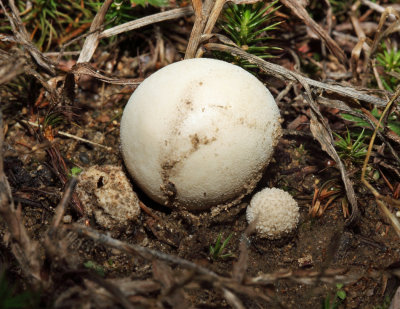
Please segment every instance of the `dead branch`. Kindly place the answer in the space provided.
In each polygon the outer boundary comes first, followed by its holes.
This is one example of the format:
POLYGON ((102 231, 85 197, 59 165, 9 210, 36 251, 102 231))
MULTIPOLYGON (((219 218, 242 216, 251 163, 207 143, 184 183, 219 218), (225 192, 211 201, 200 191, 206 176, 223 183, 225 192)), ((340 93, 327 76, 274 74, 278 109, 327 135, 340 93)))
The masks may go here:
POLYGON ((71 229, 80 235, 90 238, 103 244, 117 249, 128 254, 133 254, 138 255, 147 260, 158 259, 170 263, 175 264, 180 266, 194 271, 199 274, 208 276, 212 278, 218 278, 218 275, 210 270, 189 261, 167 254, 163 253, 159 251, 147 248, 138 245, 132 244, 128 244, 113 238, 107 235, 102 234, 91 228, 77 224, 72 224, 71 229))
MULTIPOLYGON (((368 0, 361 0, 361 3, 367 6, 373 10, 374 10, 380 13, 383 13, 385 9, 384 7, 376 3, 372 2, 368 0)), ((394 21, 396 18, 395 14, 390 13, 389 16, 388 15, 390 21, 394 21)))
POLYGON ((287 69, 279 65, 268 62, 256 56, 250 54, 238 48, 216 43, 208 43, 203 46, 209 50, 214 50, 227 52, 240 57, 256 65, 266 73, 284 81, 293 81, 297 82, 299 79, 303 79, 309 85, 325 90, 331 91, 335 93, 379 106, 384 106, 386 105, 385 101, 379 98, 362 93, 352 88, 338 85, 333 85, 317 81, 303 76, 287 69))
MULTIPOLYGON (((366 56, 364 62, 363 70, 365 74, 369 69, 370 64, 370 60, 376 51, 378 47, 381 40, 390 34, 394 32, 399 30, 400 26, 400 15, 391 7, 387 7, 383 12, 380 19, 370 50, 366 52, 366 56), (394 14, 398 20, 394 22, 384 31, 382 31, 386 21, 390 15, 390 14, 394 14)), ((367 81, 365 79, 364 83, 367 81)))
POLYGON ((9 21, 16 40, 18 43, 23 45, 29 53, 35 60, 39 66, 43 68, 53 75, 55 75, 54 67, 50 60, 41 53, 38 48, 34 45, 30 39, 29 35, 22 21, 18 10, 15 4, 14 0, 9 0, 8 3, 11 9, 11 13, 9 14, 6 9, 4 5, 2 0, 0 0, 0 4, 4 13, 9 21))
POLYGON ((311 108, 311 116, 310 129, 313 135, 318 141, 321 145, 322 150, 328 153, 331 157, 336 163, 340 171, 343 183, 344 183, 347 197, 352 207, 352 211, 350 216, 346 223, 349 225, 355 221, 358 217, 359 213, 356 196, 354 190, 353 185, 350 179, 343 163, 336 151, 334 146, 334 142, 331 130, 329 126, 325 121, 316 104, 313 99, 309 86, 303 79, 299 79, 299 81, 306 90, 304 97, 311 108))
POLYGON ((368 181, 365 176, 366 174, 367 165, 371 155, 372 148, 374 144, 377 133, 379 129, 386 114, 396 102, 400 95, 400 85, 396 90, 392 97, 388 102, 380 118, 372 135, 367 152, 363 165, 361 175, 361 180, 364 185, 369 189, 371 193, 375 196, 376 202, 383 213, 387 218, 392 225, 396 232, 400 238, 400 223, 396 216, 388 209, 386 203, 393 206, 400 207, 400 201, 384 195, 380 194, 368 181))
POLYGON ((113 1, 114 0, 106 0, 101 7, 94 18, 89 31, 95 31, 90 35, 86 39, 85 41, 79 57, 76 63, 89 62, 93 55, 98 45, 99 41, 100 31, 96 31, 94 30, 99 29, 103 24, 106 14, 109 8, 113 1))
POLYGON ((0 50, 0 85, 8 82, 14 78, 25 71, 25 66, 27 65, 27 61, 24 56, 20 55, 19 49, 17 53, 10 53, 0 50))
POLYGON ((254 285, 260 284, 264 285, 271 284, 279 280, 286 279, 295 282, 305 284, 315 284, 316 282, 333 283, 339 283, 346 284, 356 281, 364 275, 360 273, 356 273, 344 275, 348 270, 342 269, 336 269, 334 270, 326 270, 322 276, 320 272, 313 270, 300 270, 296 271, 288 270, 279 270, 275 272, 267 274, 262 274, 255 277, 247 279, 245 284, 254 285))
POLYGON ((72 197, 72 194, 77 183, 77 179, 73 176, 67 184, 63 195, 63 196, 58 205, 55 211, 55 215, 54 215, 52 223, 47 233, 50 239, 51 239, 54 233, 59 226, 60 223, 65 212, 65 210, 72 197))
POLYGON ((209 16, 211 12, 214 2, 213 0, 205 0, 204 5, 202 0, 192 0, 192 4, 195 14, 195 22, 193 26, 189 41, 185 54, 185 59, 194 58, 196 54, 201 38, 209 16))
POLYGON ((347 59, 342 49, 338 45, 321 26, 314 21, 309 15, 305 8, 301 5, 300 1, 292 0, 281 0, 282 3, 290 9, 291 9, 293 13, 299 17, 302 21, 316 33, 326 45, 333 55, 338 58, 339 61, 343 64, 347 64, 347 59))
POLYGON ((312 270, 300 270, 296 271, 288 270, 282 270, 268 274, 262 274, 252 278, 244 278, 243 283, 236 281, 240 278, 243 267, 237 268, 236 272, 239 278, 226 278, 218 275, 212 271, 187 260, 152 249, 133 244, 128 244, 112 238, 108 235, 102 234, 88 227, 77 224, 74 224, 69 228, 79 235, 87 237, 99 242, 107 246, 115 248, 128 254, 138 255, 148 260, 158 260, 177 265, 190 270, 189 275, 184 277, 178 285, 172 283, 170 276, 164 273, 155 275, 162 284, 166 284, 167 289, 163 292, 167 295, 178 287, 188 284, 192 281, 201 282, 209 282, 217 289, 222 291, 227 301, 233 306, 237 308, 242 308, 240 300, 235 293, 240 294, 244 294, 253 298, 259 298, 267 302, 271 302, 270 297, 258 292, 251 287, 255 285, 265 285, 272 284, 280 280, 288 280, 299 283, 306 284, 315 284, 319 282, 333 283, 337 282, 346 283, 354 282, 364 275, 359 273, 355 274, 345 275, 348 270, 338 269, 339 270, 326 269, 323 273, 312 270), (167 275, 170 278, 160 278, 167 275))
POLYGON ((3 168, 3 144, 4 140, 2 116, 0 111, 0 215, 6 224, 9 233, 12 251, 26 275, 34 286, 40 287, 42 284, 40 261, 38 249, 38 243, 29 237, 24 225, 21 214, 21 207, 15 208, 9 184, 3 168))
POLYGON ((193 8, 189 6, 189 7, 174 9, 167 11, 155 14, 138 19, 119 25, 103 31, 99 34, 99 39, 101 39, 109 37, 133 30, 149 25, 157 23, 164 21, 175 19, 187 16, 193 14, 193 8))

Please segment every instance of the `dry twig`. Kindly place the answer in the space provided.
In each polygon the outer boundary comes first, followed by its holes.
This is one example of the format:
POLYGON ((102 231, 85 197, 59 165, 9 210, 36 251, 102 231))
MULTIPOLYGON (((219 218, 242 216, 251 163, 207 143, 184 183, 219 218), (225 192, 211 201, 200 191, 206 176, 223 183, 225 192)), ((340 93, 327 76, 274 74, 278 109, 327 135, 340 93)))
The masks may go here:
POLYGON ((379 106, 384 106, 386 105, 385 101, 379 98, 362 93, 350 87, 345 87, 338 85, 333 85, 317 81, 303 76, 287 69, 279 65, 268 62, 258 57, 245 52, 242 49, 217 43, 208 43, 203 46, 209 50, 214 50, 227 52, 240 57, 256 65, 266 73, 287 82, 292 81, 296 82, 300 79, 302 79, 311 86, 336 93, 348 97, 352 98, 379 106))
POLYGON ((99 41, 100 31, 95 31, 102 27, 107 12, 109 8, 113 1, 114 0, 105 0, 99 11, 97 13, 93 20, 90 28, 90 32, 94 32, 88 36, 85 41, 83 46, 79 57, 76 63, 89 62, 93 55, 98 45, 99 41))
POLYGON ((49 72, 53 75, 55 75, 55 71, 53 65, 49 59, 44 56, 32 42, 29 37, 29 35, 20 17, 20 13, 18 9, 15 4, 14 0, 9 0, 8 3, 11 9, 10 15, 7 11, 4 5, 2 0, 0 0, 0 4, 2 8, 3 12, 6 16, 10 23, 13 32, 15 37, 15 41, 23 45, 30 54, 35 60, 39 66, 43 68, 49 72))
POLYGON ((347 59, 342 49, 338 45, 321 26, 314 21, 309 15, 304 6, 302 6, 300 1, 292 0, 280 0, 284 5, 291 9, 294 14, 296 15, 308 26, 324 41, 326 45, 333 55, 337 57, 339 61, 343 64, 347 64, 347 59))
POLYGON ((378 122, 372 135, 362 169, 361 180, 363 183, 370 191, 375 197, 377 203, 381 210, 384 214, 389 220, 396 232, 400 238, 400 222, 392 212, 387 208, 386 203, 390 204, 399 208, 400 208, 400 201, 389 197, 381 195, 368 181, 365 176, 366 176, 366 171, 369 159, 370 159, 372 148, 374 144, 376 137, 378 131, 381 126, 382 121, 385 117, 386 114, 396 102, 400 95, 400 85, 394 94, 387 104, 378 122))
POLYGON ((193 14, 193 8, 189 6, 190 7, 179 8, 155 14, 138 19, 119 25, 103 31, 99 34, 99 39, 101 39, 109 37, 140 28, 148 25, 157 23, 168 20, 175 19, 187 16, 193 14))
POLYGON ((24 225, 21 214, 21 207, 16 208, 14 204, 9 184, 3 168, 3 146, 4 136, 2 115, 0 111, 0 214, 3 218, 8 228, 9 235, 11 244, 12 251, 26 275, 34 286, 40 287, 42 283, 40 261, 38 247, 38 243, 29 237, 24 225))
POLYGON ((205 3, 203 4, 202 0, 192 0, 192 4, 195 14, 195 22, 193 26, 189 41, 185 54, 185 59, 189 59, 195 57, 203 32, 207 22, 208 17, 210 14, 214 4, 213 0, 205 0, 205 3))

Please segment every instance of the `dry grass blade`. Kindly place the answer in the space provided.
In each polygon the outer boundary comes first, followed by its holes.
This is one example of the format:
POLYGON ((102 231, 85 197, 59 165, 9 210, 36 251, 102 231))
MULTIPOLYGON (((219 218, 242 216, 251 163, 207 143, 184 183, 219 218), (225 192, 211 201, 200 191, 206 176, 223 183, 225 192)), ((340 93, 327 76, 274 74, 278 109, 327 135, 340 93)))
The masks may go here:
POLYGON ((398 219, 391 212, 387 207, 385 203, 391 204, 399 208, 400 206, 400 201, 389 197, 381 195, 365 178, 367 166, 371 155, 372 148, 374 144, 378 130, 382 125, 382 120, 385 119, 385 116, 395 103, 398 99, 400 95, 400 85, 386 106, 380 118, 372 135, 367 152, 363 165, 362 170, 361 176, 361 180, 366 187, 372 192, 375 197, 377 203, 387 218, 388 218, 399 237, 400 237, 400 223, 398 219))
POLYGON ((106 290, 112 295, 114 299, 116 304, 120 304, 124 309, 132 309, 136 308, 126 297, 124 293, 122 292, 118 286, 114 284, 107 280, 89 273, 87 273, 83 275, 91 281, 94 282, 105 289, 106 290))
POLYGON ((223 289, 223 294, 226 300, 232 307, 232 308, 239 309, 245 309, 244 305, 242 303, 238 297, 233 293, 227 289, 223 289))
POLYGON ((193 14, 193 8, 189 6, 189 7, 174 9, 167 11, 155 14, 125 23, 103 31, 100 33, 99 38, 100 39, 106 38, 115 35, 143 27, 152 24, 157 23, 168 20, 175 19, 187 16, 193 14))
POLYGON ((45 235, 43 243, 48 261, 57 264, 63 264, 70 265, 74 268, 72 261, 74 256, 68 251, 68 247, 69 243, 66 236, 65 229, 60 225, 62 218, 69 203, 73 197, 73 192, 77 182, 77 180, 74 176, 67 184, 62 197, 56 208, 54 216, 52 222, 45 235))
POLYGON ((19 52, 11 54, 4 51, 0 49, 0 85, 8 82, 20 74, 24 72, 27 62, 25 57, 21 56, 19 52))
MULTIPOLYGON (((372 2, 368 0, 361 0, 361 3, 380 13, 383 13, 385 9, 384 7, 376 3, 372 2)), ((390 21, 394 21, 397 15, 390 13, 389 18, 390 21)))
MULTIPOLYGON (((324 97, 320 96, 317 99, 318 103, 332 108, 336 108, 347 113, 366 121, 374 131, 376 127, 377 121, 375 117, 368 117, 365 115, 366 113, 362 107, 363 113, 351 109, 348 105, 343 102, 339 100, 328 99, 324 97)), ((393 147, 387 140, 383 134, 378 129, 377 134, 381 141, 383 141, 387 146, 399 165, 400 165, 400 159, 396 151, 393 147)), ((388 131, 388 135, 391 133, 388 131)))
POLYGON ((216 0, 214 6, 208 19, 204 30, 204 34, 209 34, 211 33, 224 6, 227 2, 227 0, 216 0))
POLYGON ((314 284, 318 282, 331 283, 340 283, 344 284, 351 283, 356 281, 364 275, 359 273, 344 275, 347 271, 342 269, 334 270, 330 269, 324 271, 323 276, 320 271, 310 270, 300 270, 296 271, 288 270, 279 270, 275 272, 267 274, 262 274, 256 277, 251 278, 246 281, 246 284, 253 285, 264 284, 262 285, 272 284, 277 281, 284 279, 289 280, 295 282, 306 284, 314 284))
POLYGON ((192 29, 187 48, 185 54, 185 59, 194 58, 196 54, 199 44, 209 16, 213 7, 214 1, 210 0, 206 0, 203 5, 202 0, 193 0, 192 5, 194 9, 195 15, 195 22, 192 29))
POLYGON ((21 44, 28 50, 32 57, 36 60, 37 64, 49 72, 54 76, 55 72, 53 66, 49 59, 44 56, 40 51, 31 41, 24 25, 22 22, 18 9, 15 4, 14 0, 9 0, 8 3, 11 9, 11 14, 8 14, 2 0, 0 0, 0 4, 2 8, 4 13, 9 21, 10 21, 11 27, 17 42, 21 44))
POLYGON ((354 79, 357 79, 358 75, 357 72, 358 62, 360 58, 361 52, 363 49, 363 48, 365 41, 366 38, 364 37, 359 40, 359 41, 352 50, 351 54, 350 67, 354 79))
POLYGON ((186 300, 182 288, 174 288, 175 284, 176 286, 174 275, 171 268, 166 264, 160 261, 155 260, 153 263, 153 276, 155 280, 161 283, 162 288, 162 292, 161 299, 160 303, 163 303, 163 298, 170 304, 172 308, 181 309, 188 308, 189 305, 186 300))
MULTIPOLYGON (((57 133, 58 135, 73 139, 78 140, 78 141, 92 145, 96 147, 98 147, 108 150, 106 151, 111 151, 115 150, 111 147, 108 147, 104 145, 76 136, 62 131, 57 131, 57 133)), ((21 122, 30 125, 28 126, 37 127, 41 129, 39 130, 43 130, 43 126, 38 124, 39 123, 35 123, 28 121, 22 120, 21 122)), ((48 145, 51 145, 50 141, 49 143, 48 141, 48 145)))
POLYGON ((244 279, 248 265, 248 249, 250 242, 249 237, 255 230, 257 222, 255 219, 246 229, 242 235, 239 247, 240 253, 238 260, 234 265, 232 276, 233 279, 240 283, 242 283, 244 279))
POLYGON ((370 49, 366 54, 366 56, 364 62, 364 69, 363 67, 364 72, 367 72, 370 65, 370 60, 372 56, 373 56, 377 49, 380 41, 385 37, 394 32, 399 30, 400 24, 400 15, 391 7, 387 7, 383 12, 380 18, 380 19, 377 30, 376 30, 374 39, 372 43, 372 45, 370 49), (397 18, 398 20, 390 25, 385 31, 382 31, 383 28, 387 19, 390 15, 390 14, 394 14, 397 18))
POLYGON ((308 78, 287 69, 279 65, 268 62, 258 57, 245 52, 242 49, 217 43, 208 43, 203 46, 209 50, 214 50, 227 52, 240 57, 258 66, 262 70, 268 74, 285 81, 298 81, 301 77, 308 85, 337 93, 341 95, 370 103, 379 106, 384 106, 386 105, 385 101, 379 98, 362 93, 352 88, 324 83, 308 78))
POLYGON ((142 258, 150 260, 157 259, 170 263, 180 265, 180 266, 194 271, 199 274, 211 277, 212 278, 218 278, 218 275, 210 270, 191 262, 178 257, 167 254, 161 252, 156 250, 143 247, 138 245, 132 244, 128 244, 113 238, 107 235, 102 234, 93 229, 77 224, 73 224, 71 229, 80 235, 85 236, 106 245, 117 249, 128 254, 132 254, 141 256, 142 258))
POLYGON ((88 36, 85 41, 79 57, 77 63, 89 62, 93 55, 99 43, 100 29, 102 26, 105 19, 105 16, 109 8, 113 1, 114 0, 106 0, 103 4, 98 12, 94 18, 90 28, 90 32, 94 32, 88 36), (95 30, 99 29, 99 31, 95 30))
MULTIPOLYGON (((52 144, 46 151, 48 154, 50 158, 51 163, 55 173, 62 183, 64 186, 68 181, 68 175, 69 171, 63 157, 55 144, 52 144)), ((78 214, 82 216, 84 214, 84 210, 82 205, 79 199, 77 194, 74 192, 72 195, 73 206, 75 210, 78 214)), ((43 140, 43 137, 40 139, 43 140)))
POLYGON ((29 237, 24 225, 21 214, 21 208, 15 208, 9 184, 3 168, 3 145, 4 139, 2 115, 0 111, 0 215, 3 219, 8 229, 8 236, 11 236, 11 245, 12 251, 26 275, 34 285, 39 285, 39 288, 42 285, 40 261, 37 241, 33 240, 29 237))
POLYGON ((231 2, 235 3, 237 5, 247 4, 251 4, 261 1, 259 0, 232 0, 231 2))
POLYGON ((14 0, 9 0, 8 3, 11 9, 11 14, 7 13, 7 11, 4 5, 2 0, 0 0, 0 4, 4 13, 10 22, 12 30, 16 39, 16 41, 23 45, 29 52, 32 57, 36 60, 37 64, 49 72, 53 75, 55 75, 55 71, 49 59, 45 57, 31 41, 29 37, 28 33, 20 17, 19 11, 15 4, 14 0))
POLYGON ((328 153, 331 157, 336 163, 340 171, 343 183, 344 183, 347 197, 352 207, 352 211, 350 216, 348 220, 347 219, 347 224, 351 224, 358 217, 359 209, 358 211, 357 201, 353 186, 348 176, 343 163, 341 160, 334 147, 334 142, 331 131, 329 127, 324 120, 317 106, 313 100, 308 85, 306 85, 304 81, 299 80, 303 85, 307 91, 304 96, 311 108, 311 114, 310 129, 313 135, 318 141, 321 145, 322 150, 328 153))
POLYGON ((292 0, 281 0, 282 3, 289 8, 309 27, 324 41, 328 48, 332 53, 333 55, 337 57, 342 64, 346 64, 347 60, 346 56, 344 52, 338 45, 321 26, 314 21, 309 15, 304 6, 302 6, 300 1, 292 0))
POLYGON ((71 200, 72 194, 77 183, 77 179, 74 177, 72 177, 67 184, 63 196, 56 209, 55 212, 52 223, 48 231, 48 234, 51 239, 53 237, 52 236, 55 231, 58 227, 60 223, 65 212, 65 210, 70 200, 71 200))
POLYGON ((91 67, 88 63, 78 63, 71 69, 71 73, 72 73, 79 76, 82 75, 88 75, 107 83, 113 84, 126 85, 139 85, 143 79, 137 78, 139 79, 130 79, 112 78, 105 76, 101 74, 96 70, 91 67))

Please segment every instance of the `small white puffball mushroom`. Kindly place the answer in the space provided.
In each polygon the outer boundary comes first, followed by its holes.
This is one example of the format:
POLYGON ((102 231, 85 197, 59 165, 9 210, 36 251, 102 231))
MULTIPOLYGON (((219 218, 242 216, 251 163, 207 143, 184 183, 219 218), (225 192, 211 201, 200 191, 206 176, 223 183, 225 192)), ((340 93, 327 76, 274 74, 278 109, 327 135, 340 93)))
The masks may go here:
POLYGON ((256 230, 258 235, 262 238, 277 239, 288 234, 297 227, 299 219, 299 208, 297 203, 290 194, 280 189, 274 188, 265 188, 253 196, 246 211, 246 218, 249 224, 255 220, 256 220, 256 230))
POLYGON ((222 61, 211 59, 198 58, 176 62, 165 67, 145 79, 132 95, 124 110, 121 122, 121 148, 127 169, 144 192, 157 202, 169 206, 182 206, 192 210, 202 210, 218 205, 238 202, 245 195, 252 191, 270 160, 281 133, 279 119, 279 110, 271 94, 257 78, 240 67, 222 61))
POLYGON ((97 224, 108 229, 117 230, 126 229, 132 221, 136 219, 140 213, 139 200, 124 172, 121 167, 109 165, 99 166, 95 165, 83 171, 79 176, 76 191, 85 209, 85 213, 89 216, 93 216, 97 224))

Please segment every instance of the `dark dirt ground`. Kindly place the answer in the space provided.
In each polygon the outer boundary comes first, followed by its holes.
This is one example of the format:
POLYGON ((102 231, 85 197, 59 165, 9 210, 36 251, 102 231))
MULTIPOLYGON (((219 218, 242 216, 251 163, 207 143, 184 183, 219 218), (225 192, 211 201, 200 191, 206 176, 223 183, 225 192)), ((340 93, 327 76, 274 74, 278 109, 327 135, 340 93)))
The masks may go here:
MULTIPOLYGON (((245 291, 236 294, 247 308, 321 308, 323 301, 335 297, 337 277, 343 279, 346 296, 340 303, 339 308, 387 308, 400 282, 394 274, 400 258, 400 247, 398 235, 379 210, 374 197, 360 181, 361 165, 346 160, 345 164, 353 183, 361 216, 348 227, 341 203, 346 195, 338 169, 309 131, 309 109, 298 95, 301 87, 296 85, 279 103, 285 131, 272 160, 255 192, 267 186, 282 188, 291 193, 299 203, 301 216, 297 230, 282 240, 261 240, 255 235, 249 236, 246 278, 256 277, 261 274, 283 274, 281 279, 271 279, 271 283, 254 285, 255 292, 270 297, 270 301, 258 299, 245 291), (313 199, 315 191, 328 181, 340 194, 320 216, 311 216, 310 211, 317 203, 313 199)), ((75 103, 72 107, 73 116, 61 108, 63 119, 44 133, 50 143, 39 138, 37 129, 23 122, 29 120, 34 122, 48 111, 45 100, 38 104, 39 84, 31 78, 23 77, 17 82, 30 84, 28 92, 16 98, 5 87, 1 90, 5 137, 3 150, 4 170, 10 184, 14 202, 21 207, 23 223, 32 240, 42 241, 55 215, 55 209, 63 195, 64 185, 57 175, 48 152, 50 144, 58 149, 69 170, 74 166, 84 169, 94 165, 124 166, 119 147, 119 127, 122 111, 134 86, 110 86, 91 77, 82 77, 77 86, 75 103), (59 135, 59 130, 110 147, 108 150, 59 135)), ((193 214, 167 209, 152 202, 131 183, 141 200, 150 210, 154 217, 143 211, 129 232, 103 229, 90 218, 83 217, 75 211, 71 202, 65 211, 61 225, 69 225, 68 216, 72 216, 72 222, 80 222, 129 244, 136 244, 176 256, 207 268, 224 277, 230 277, 238 261, 242 236, 247 226, 244 209, 252 196, 246 197, 242 203, 214 217, 208 212, 193 214), (224 259, 210 259, 209 246, 214 244, 219 234, 226 238, 231 232, 233 235, 225 250, 233 255, 224 259)), ((77 308, 102 307, 92 299, 108 293, 100 289, 99 281, 84 279, 86 273, 111 281, 126 278, 132 281, 156 280, 163 282, 157 275, 157 262, 127 254, 95 241, 74 235, 66 252, 75 263, 72 270, 68 265, 44 259, 43 276, 52 276, 52 287, 42 292, 38 307, 77 308)), ((180 60, 184 49, 178 43, 172 48, 170 39, 166 39, 165 48, 172 50, 170 59, 159 59, 151 65, 147 56, 137 57, 118 48, 111 50, 106 46, 100 46, 93 57, 93 63, 105 72, 123 77, 143 78, 168 62, 180 60)), ((198 308, 231 308, 220 291, 208 281, 204 280, 198 287, 184 284, 175 289, 184 291, 184 299, 192 306, 198 308)), ((18 291, 32 290, 24 272, 11 252, 9 234, 6 223, 0 219, 0 262, 10 281, 16 284, 18 291)), ((128 298, 140 308, 152 308, 155 303, 145 303, 148 299, 159 300, 158 308, 175 308, 174 301, 163 296, 159 289, 148 289, 128 298)), ((376 179, 373 184, 381 194, 391 194, 387 181, 395 187, 400 183, 395 173, 373 161, 373 170, 381 169, 388 180, 376 179)), ((333 130, 343 132, 349 124, 338 116, 338 109, 322 108, 322 112, 333 130)), ((258 77, 270 86, 275 97, 285 88, 285 84, 259 73, 258 77)), ((283 52, 283 56, 272 61, 288 68, 294 67, 289 53, 283 52)), ((173 265, 168 276, 181 280, 184 273, 182 266, 173 265)), ((153 51, 141 41, 140 50, 143 55, 153 51)), ((160 34, 159 26, 145 30, 151 35, 160 34)), ((162 33, 170 32, 171 23, 161 24, 162 33)), ((311 49, 320 47, 312 41, 305 45, 311 49)), ((118 306, 125 307, 117 302, 109 300, 110 307, 118 306)), ((330 199, 320 197, 321 206, 330 199)), ((39 248, 40 256, 45 257, 44 249, 39 248)), ((338 67, 333 61, 328 63, 333 68, 338 67)), ((310 61, 302 59, 303 64, 311 65, 310 61)), ((319 78, 317 73, 310 78, 319 78)))

